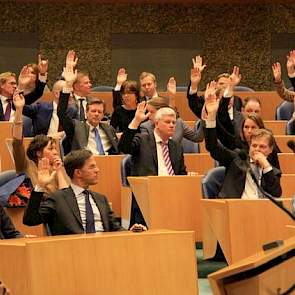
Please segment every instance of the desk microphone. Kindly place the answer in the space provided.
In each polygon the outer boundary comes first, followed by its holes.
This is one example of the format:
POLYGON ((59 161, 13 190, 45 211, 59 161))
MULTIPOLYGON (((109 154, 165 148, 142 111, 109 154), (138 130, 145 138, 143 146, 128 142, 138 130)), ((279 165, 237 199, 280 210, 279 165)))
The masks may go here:
MULTIPOLYGON (((275 197, 274 197, 263 189, 261 185, 259 183, 250 165, 249 160, 249 156, 246 152, 245 150, 240 150, 239 155, 240 159, 244 162, 247 167, 247 172, 248 170, 250 174, 259 191, 268 199, 273 203, 287 214, 291 219, 295 221, 295 217, 281 202, 277 201, 275 197)), ((293 140, 294 148, 295 150, 295 144, 293 140)))

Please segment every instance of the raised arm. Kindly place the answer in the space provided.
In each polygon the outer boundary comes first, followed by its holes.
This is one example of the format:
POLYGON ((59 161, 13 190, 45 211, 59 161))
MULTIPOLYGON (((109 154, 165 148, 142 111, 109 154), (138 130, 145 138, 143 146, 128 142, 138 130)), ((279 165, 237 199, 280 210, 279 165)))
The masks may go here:
POLYGON ((146 102, 144 101, 137 105, 137 109, 134 118, 129 125, 127 130, 123 132, 120 139, 118 147, 120 152, 122 152, 126 154, 131 154, 136 153, 139 148, 140 142, 140 138, 134 138, 138 131, 140 124, 147 119, 150 115, 150 113, 146 113, 146 102))
MULTIPOLYGON (((36 85, 35 89, 31 92, 25 95, 24 94, 26 104, 32 104, 42 96, 46 85, 48 66, 48 60, 42 59, 40 54, 38 57, 38 71, 39 73, 37 78, 36 85)), ((30 82, 29 71, 28 66, 25 66, 21 71, 18 81, 18 87, 20 90, 25 89, 26 85, 30 82)))
POLYGON ((60 122, 69 140, 72 141, 72 139, 74 135, 74 122, 67 112, 69 98, 71 93, 73 84, 76 79, 77 75, 77 70, 74 70, 72 66, 66 66, 63 71, 63 76, 66 82, 61 92, 60 93, 59 101, 57 110, 57 114, 60 122))
POLYGON ((202 57, 198 56, 196 56, 196 57, 192 59, 193 64, 193 68, 191 69, 190 82, 187 92, 187 95, 189 106, 193 113, 199 118, 201 118, 201 114, 204 103, 204 97, 198 95, 197 93, 199 84, 201 80, 201 74, 204 69, 206 66, 203 62, 202 57))
POLYGON ((204 108, 202 114, 202 119, 206 121, 205 138, 206 148, 210 153, 210 154, 215 160, 219 161, 221 165, 227 166, 233 159, 235 155, 235 153, 228 149, 224 147, 217 141, 216 126, 216 119, 217 113, 219 106, 219 100, 216 95, 216 85, 217 87, 215 80, 207 85, 205 93, 205 103, 204 108))
POLYGON ((125 68, 120 68, 118 71, 117 75, 117 79, 115 88, 112 92, 113 96, 113 109, 115 110, 118 105, 119 107, 122 103, 122 98, 121 93, 120 91, 123 84, 127 79, 127 75, 128 76, 126 71, 125 68))
POLYGON ((169 105, 174 108, 176 107, 175 94, 176 96, 176 81, 174 77, 170 77, 167 84, 167 95, 169 98, 169 105))
POLYGON ((282 79, 281 68, 281 66, 279 62, 277 62, 272 65, 272 69, 276 91, 281 98, 287 101, 293 102, 295 96, 295 92, 291 91, 286 88, 282 79))

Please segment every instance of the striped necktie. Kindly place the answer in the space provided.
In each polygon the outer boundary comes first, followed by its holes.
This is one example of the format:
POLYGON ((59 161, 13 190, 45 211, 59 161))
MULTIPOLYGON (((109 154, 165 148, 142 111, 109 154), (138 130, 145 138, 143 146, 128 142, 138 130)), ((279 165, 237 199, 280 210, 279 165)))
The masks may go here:
POLYGON ((164 162, 165 164, 169 175, 175 175, 171 162, 169 154, 169 151, 168 144, 162 143, 161 144, 163 155, 164 162))
POLYGON ((4 121, 9 121, 10 119, 11 112, 12 106, 12 99, 8 99, 6 100, 7 104, 4 116, 4 121))

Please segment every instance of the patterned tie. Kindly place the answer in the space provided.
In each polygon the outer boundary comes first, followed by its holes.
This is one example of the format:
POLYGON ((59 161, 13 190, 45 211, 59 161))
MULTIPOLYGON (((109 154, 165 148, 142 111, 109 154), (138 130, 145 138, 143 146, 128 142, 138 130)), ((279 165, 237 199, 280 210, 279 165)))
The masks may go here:
POLYGON ((169 151, 168 144, 162 143, 161 144, 163 154, 163 158, 169 175, 175 175, 171 162, 169 154, 169 151))
MULTIPOLYGON (((261 170, 259 166, 253 163, 252 166, 252 170, 255 177, 259 185, 261 185, 261 177, 260 170, 261 170)), ((262 193, 260 191, 258 187, 257 186, 257 190, 258 198, 262 198, 264 197, 262 193)))
POLYGON ((90 194, 88 190, 84 190, 83 193, 85 196, 85 200, 86 218, 86 233, 95 233, 95 226, 93 210, 91 205, 90 200, 89 198, 90 194))
POLYGON ((97 152, 98 151, 100 155, 104 155, 104 153, 105 155, 103 146, 99 132, 97 128, 94 128, 93 131, 95 135, 95 139, 97 148, 97 152))
POLYGON ((11 120, 10 119, 10 117, 12 106, 12 99, 8 99, 6 100, 7 104, 4 116, 4 120, 7 121, 11 120))
POLYGON ((79 105, 80 111, 79 117, 80 121, 85 121, 85 112, 83 104, 83 101, 86 99, 81 98, 79 99, 80 103, 79 105))

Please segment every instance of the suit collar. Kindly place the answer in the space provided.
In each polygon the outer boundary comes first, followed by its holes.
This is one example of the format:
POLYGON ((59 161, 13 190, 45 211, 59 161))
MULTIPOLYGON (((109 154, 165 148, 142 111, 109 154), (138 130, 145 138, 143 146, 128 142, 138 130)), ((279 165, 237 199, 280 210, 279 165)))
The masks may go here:
POLYGON ((75 195, 74 191, 73 190, 71 187, 64 189, 64 198, 68 205, 70 210, 72 210, 73 213, 77 220, 83 229, 83 227, 82 222, 78 205, 75 195))

